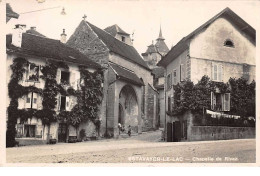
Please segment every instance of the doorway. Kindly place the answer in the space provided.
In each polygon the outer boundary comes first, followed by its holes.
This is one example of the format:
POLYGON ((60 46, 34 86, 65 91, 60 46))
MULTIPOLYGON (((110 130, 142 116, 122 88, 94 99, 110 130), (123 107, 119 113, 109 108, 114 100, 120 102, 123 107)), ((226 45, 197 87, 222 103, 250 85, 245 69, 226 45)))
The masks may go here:
POLYGON ((67 134, 67 124, 63 123, 59 123, 58 134, 58 142, 66 142, 67 134))

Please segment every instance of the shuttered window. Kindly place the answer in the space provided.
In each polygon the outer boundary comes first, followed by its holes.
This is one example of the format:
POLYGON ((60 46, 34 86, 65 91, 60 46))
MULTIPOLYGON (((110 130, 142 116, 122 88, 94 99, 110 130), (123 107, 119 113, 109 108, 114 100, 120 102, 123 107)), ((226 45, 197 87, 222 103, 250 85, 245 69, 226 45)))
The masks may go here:
POLYGON ((211 109, 214 111, 230 111, 230 93, 225 93, 223 94, 211 92, 211 109), (219 101, 220 100, 222 101, 219 101))
POLYGON ((170 89, 172 84, 171 79, 171 75, 170 73, 167 77, 167 89, 170 89))
POLYGON ((212 62, 212 80, 215 81, 219 82, 223 82, 223 78, 224 74, 223 69, 223 65, 220 63, 216 63, 212 62))
POLYGON ((177 83, 177 70, 174 70, 173 73, 173 85, 176 85, 177 83))
POLYGON ((25 108, 29 108, 36 109, 38 108, 38 104, 37 106, 38 102, 37 103, 38 99, 38 95, 39 94, 35 93, 30 92, 27 96, 26 99, 25 108))

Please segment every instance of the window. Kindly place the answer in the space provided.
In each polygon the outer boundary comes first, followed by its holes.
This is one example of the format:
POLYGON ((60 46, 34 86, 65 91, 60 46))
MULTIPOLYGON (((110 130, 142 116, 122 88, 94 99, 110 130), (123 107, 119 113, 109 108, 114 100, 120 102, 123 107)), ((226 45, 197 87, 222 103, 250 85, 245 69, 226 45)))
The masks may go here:
POLYGON ((215 111, 230 111, 230 93, 222 93, 224 94, 219 93, 215 93, 211 92, 211 109, 215 111))
POLYGON ((182 63, 180 66, 180 81, 184 81, 184 75, 185 77, 184 72, 184 70, 185 72, 184 67, 182 63))
POLYGON ((220 63, 212 63, 212 80, 215 81, 219 82, 223 82, 223 65, 220 63))
POLYGON ((38 94, 36 93, 31 92, 27 95, 26 99, 26 103, 25 108, 36 109, 38 108, 37 102, 38 98, 38 94))
POLYGON ((66 71, 61 71, 61 83, 64 84, 69 84, 70 83, 69 78, 70 80, 70 73, 66 71))
POLYGON ((29 64, 28 66, 27 75, 27 80, 30 81, 39 81, 39 73, 40 67, 33 64, 29 64))
POLYGON ((170 73, 167 77, 167 89, 170 89, 172 84, 171 81, 171 75, 170 73))
POLYGON ((191 72, 190 74, 191 70, 190 65, 191 65, 190 60, 189 58, 186 62, 186 69, 187 79, 190 79, 191 75, 191 72))
POLYGON ((168 99, 168 111, 172 111, 172 108, 174 104, 173 94, 172 96, 169 96, 168 99))
POLYGON ((60 108, 59 106, 60 111, 69 111, 70 102, 69 101, 69 97, 67 96, 60 96, 60 108))
POLYGON ((233 42, 229 39, 228 39, 224 42, 224 46, 229 47, 234 47, 234 46, 233 42))
POLYGON ((122 36, 121 37, 122 42, 125 42, 125 38, 126 37, 122 36))
POLYGON ((172 98, 168 97, 168 111, 171 111, 171 99, 172 98))
POLYGON ((173 73, 173 84, 176 85, 177 83, 177 70, 174 70, 173 73))

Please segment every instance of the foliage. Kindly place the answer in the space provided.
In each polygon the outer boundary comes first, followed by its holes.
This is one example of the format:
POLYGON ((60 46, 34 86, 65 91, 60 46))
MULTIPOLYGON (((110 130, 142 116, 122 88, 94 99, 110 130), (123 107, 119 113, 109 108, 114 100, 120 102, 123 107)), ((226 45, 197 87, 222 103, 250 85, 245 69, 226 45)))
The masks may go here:
POLYGON ((174 101, 171 113, 170 111, 166 113, 173 116, 176 115, 183 114, 185 111, 190 110, 194 113, 198 113, 202 114, 204 109, 211 109, 211 92, 227 93, 231 93, 231 97, 230 114, 235 114, 244 117, 252 116, 255 117, 255 81, 249 84, 248 84, 246 79, 240 78, 239 79, 231 78, 228 83, 218 82, 211 81, 208 76, 203 76, 201 80, 196 84, 194 85, 191 81, 187 80, 177 84, 173 87, 174 91, 174 101))
POLYGON ((10 104, 8 108, 8 120, 6 138, 7 136, 7 147, 15 146, 15 135, 16 133, 15 126, 17 122, 17 118, 20 118, 22 124, 30 118, 35 117, 41 119, 43 124, 50 125, 51 122, 55 122, 58 120, 77 127, 81 122, 89 119, 94 121, 97 118, 98 108, 102 100, 102 88, 103 76, 101 69, 93 73, 86 70, 86 67, 80 67, 80 71, 82 76, 82 83, 79 90, 75 90, 70 86, 66 91, 62 85, 57 83, 56 77, 58 68, 68 69, 68 65, 62 62, 47 61, 47 65, 41 68, 42 75, 43 76, 39 77, 45 81, 45 85, 43 90, 33 86, 25 87, 18 83, 22 80, 22 79, 28 65, 35 66, 33 63, 29 63, 26 59, 22 58, 15 58, 11 67, 12 73, 10 81, 8 85, 8 91, 10 99, 10 104), (25 95, 26 95, 30 92, 34 92, 39 94, 42 98, 42 110, 28 109, 24 109, 18 110, 18 99, 25 95), (71 111, 61 111, 58 115, 55 110, 57 103, 57 95, 59 94, 69 96, 77 96, 77 104, 73 107, 71 111))

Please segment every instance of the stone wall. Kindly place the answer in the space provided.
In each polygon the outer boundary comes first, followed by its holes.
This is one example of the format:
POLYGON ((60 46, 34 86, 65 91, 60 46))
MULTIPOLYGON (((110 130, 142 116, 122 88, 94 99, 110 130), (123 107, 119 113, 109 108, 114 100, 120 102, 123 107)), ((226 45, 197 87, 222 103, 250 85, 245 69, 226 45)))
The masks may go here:
POLYGON ((188 133, 188 141, 194 141, 213 140, 221 140, 236 139, 255 138, 255 128, 253 127, 236 127, 216 126, 192 126, 191 129, 190 133, 188 133))

